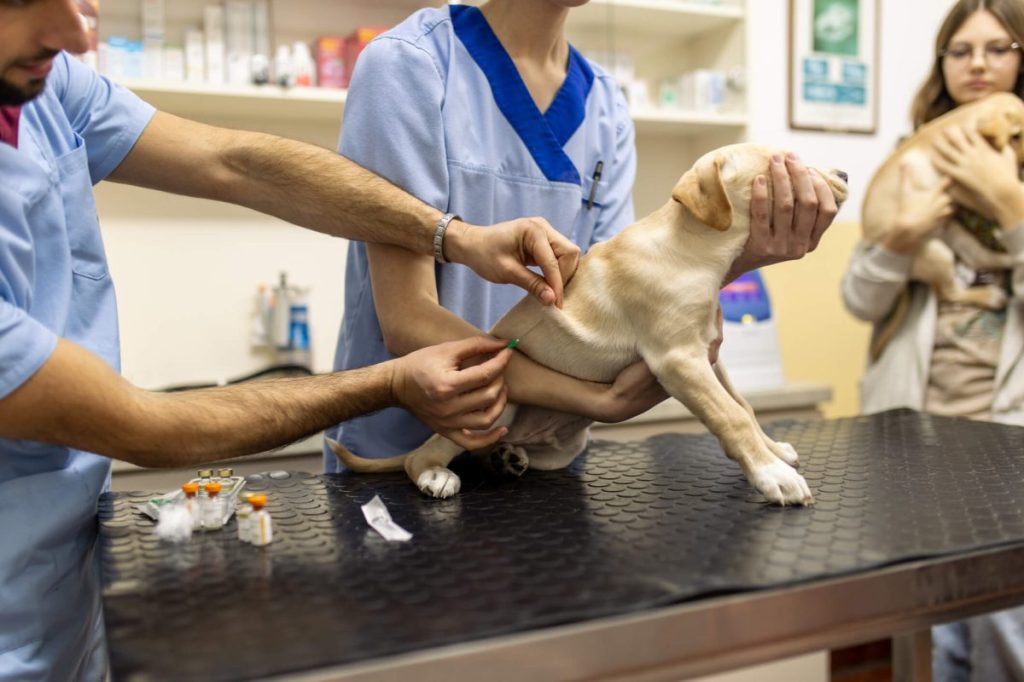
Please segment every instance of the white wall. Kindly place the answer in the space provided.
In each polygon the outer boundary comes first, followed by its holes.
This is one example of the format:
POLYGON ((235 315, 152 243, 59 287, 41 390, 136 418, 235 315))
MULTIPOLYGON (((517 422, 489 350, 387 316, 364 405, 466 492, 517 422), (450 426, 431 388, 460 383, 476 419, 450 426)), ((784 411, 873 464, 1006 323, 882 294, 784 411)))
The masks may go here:
POLYGON ((839 134, 790 130, 788 126, 787 100, 787 47, 789 0, 748 0, 747 9, 749 18, 748 53, 751 57, 748 84, 748 101, 751 111, 750 140, 790 149, 809 162, 843 169, 850 175, 851 195, 839 218, 846 220, 859 219, 861 201, 869 178, 900 136, 910 131, 909 106, 911 98, 929 69, 934 35, 945 13, 952 4, 951 0, 880 0, 880 52, 879 125, 875 135, 839 134))

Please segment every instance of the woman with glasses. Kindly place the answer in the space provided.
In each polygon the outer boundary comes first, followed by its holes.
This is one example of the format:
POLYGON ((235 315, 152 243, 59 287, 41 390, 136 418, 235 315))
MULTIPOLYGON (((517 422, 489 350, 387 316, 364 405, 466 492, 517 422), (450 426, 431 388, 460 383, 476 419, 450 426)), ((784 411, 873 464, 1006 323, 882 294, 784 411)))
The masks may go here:
MULTIPOLYGON (((1011 281, 1024 281, 1024 265, 1009 271, 977 272, 958 262, 957 273, 966 286, 1000 286, 1006 289, 1008 304, 996 311, 960 303, 939 302, 930 286, 909 279, 914 254, 952 218, 958 221, 981 240, 992 239, 1014 257, 1015 263, 1024 264, 1024 190, 1016 158, 1010 148, 998 153, 974 131, 964 130, 936 143, 937 169, 949 178, 937 188, 921 189, 906 169, 896 227, 880 244, 861 242, 856 248, 842 284, 844 303, 854 316, 873 323, 877 334, 901 300, 908 306, 903 322, 877 359, 871 359, 861 383, 861 411, 868 414, 902 406, 942 415, 1024 424, 1024 287, 1014 292, 1011 281)), ((933 68, 910 105, 915 129, 960 106, 996 92, 1024 93, 1021 47, 1024 42, 1024 0, 960 0, 954 4, 938 31, 933 68)), ((1024 610, 1014 610, 933 628, 935 681, 959 680, 1024 680, 1024 610)))

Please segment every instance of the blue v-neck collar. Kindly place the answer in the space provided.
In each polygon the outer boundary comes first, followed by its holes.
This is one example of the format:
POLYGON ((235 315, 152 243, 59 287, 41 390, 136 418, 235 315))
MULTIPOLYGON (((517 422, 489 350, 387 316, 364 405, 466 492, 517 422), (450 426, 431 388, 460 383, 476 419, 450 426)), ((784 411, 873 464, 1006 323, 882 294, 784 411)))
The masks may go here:
POLYGON ((455 33, 486 77, 496 104, 521 139, 548 180, 581 184, 579 172, 563 147, 582 123, 585 115, 585 103, 593 82, 594 74, 586 60, 570 44, 568 70, 566 78, 547 111, 542 114, 536 105, 511 59, 478 8, 466 5, 451 5, 450 11, 455 33))

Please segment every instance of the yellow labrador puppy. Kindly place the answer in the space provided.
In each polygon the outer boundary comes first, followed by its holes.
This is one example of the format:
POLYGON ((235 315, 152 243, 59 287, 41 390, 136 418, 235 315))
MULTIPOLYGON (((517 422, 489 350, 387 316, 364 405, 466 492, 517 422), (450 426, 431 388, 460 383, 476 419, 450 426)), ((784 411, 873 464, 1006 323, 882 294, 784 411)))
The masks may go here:
MULTIPOLYGON (((1012 145, 1019 162, 1024 162, 1024 140, 1021 135, 1024 124, 1024 102, 1012 93, 994 93, 978 101, 961 106, 922 126, 890 155, 871 180, 866 193, 862 210, 862 228, 865 241, 879 242, 894 226, 899 209, 903 165, 921 190, 933 187, 944 179, 932 164, 935 153, 931 145, 950 127, 974 127, 997 151, 1012 145)), ((934 289, 940 301, 963 302, 998 310, 1006 304, 1006 293, 998 286, 965 287, 956 280, 955 255, 972 270, 998 270, 1010 268, 1013 263, 1009 255, 989 249, 967 231, 955 218, 951 218, 936 232, 936 236, 925 241, 914 257, 910 279, 927 283, 934 289)), ((909 297, 904 293, 889 319, 872 344, 871 355, 876 359, 902 321, 909 297)))
MULTIPOLYGON (((727 146, 703 156, 679 181, 666 205, 587 252, 565 292, 563 309, 545 307, 527 296, 496 323, 491 333, 500 338, 519 338, 518 349, 534 360, 562 373, 590 381, 609 382, 625 367, 643 358, 666 391, 685 405, 718 439, 726 454, 739 464, 750 483, 773 504, 807 504, 813 501, 809 487, 795 468, 799 456, 789 444, 772 441, 761 429, 748 403, 733 388, 720 361, 713 367, 708 360, 708 347, 717 336, 716 318, 720 285, 750 235, 750 189, 757 174, 771 179, 768 161, 775 150, 749 144, 727 146)), ((510 429, 503 441, 484 453, 499 469, 520 475, 527 467, 549 471, 565 467, 586 447, 590 419, 532 406, 509 405, 499 421, 510 429)), ((446 467, 462 448, 437 434, 413 452, 385 459, 363 459, 336 442, 328 443, 346 467, 360 472, 405 471, 423 492, 434 497, 448 497, 459 491, 459 478, 446 467)), ((847 195, 845 177, 838 171, 820 172, 840 205, 847 195)))

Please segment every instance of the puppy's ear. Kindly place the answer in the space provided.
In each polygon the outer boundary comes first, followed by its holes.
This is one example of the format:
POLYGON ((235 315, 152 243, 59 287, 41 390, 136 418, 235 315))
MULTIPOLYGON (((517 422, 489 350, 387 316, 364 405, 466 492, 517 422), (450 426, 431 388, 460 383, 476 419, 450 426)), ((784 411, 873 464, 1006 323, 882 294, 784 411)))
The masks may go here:
POLYGON ((721 176, 721 157, 716 157, 713 164, 704 164, 699 168, 692 168, 682 176, 672 192, 672 198, 680 203, 702 222, 715 229, 725 231, 732 223, 732 207, 727 195, 721 176))
MULTIPOLYGON (((1001 151, 1010 141, 1013 131, 1010 113, 998 108, 981 116, 978 121, 978 132, 997 150, 1001 151)), ((1016 135, 1020 136, 1020 126, 1018 121, 1016 135)))

